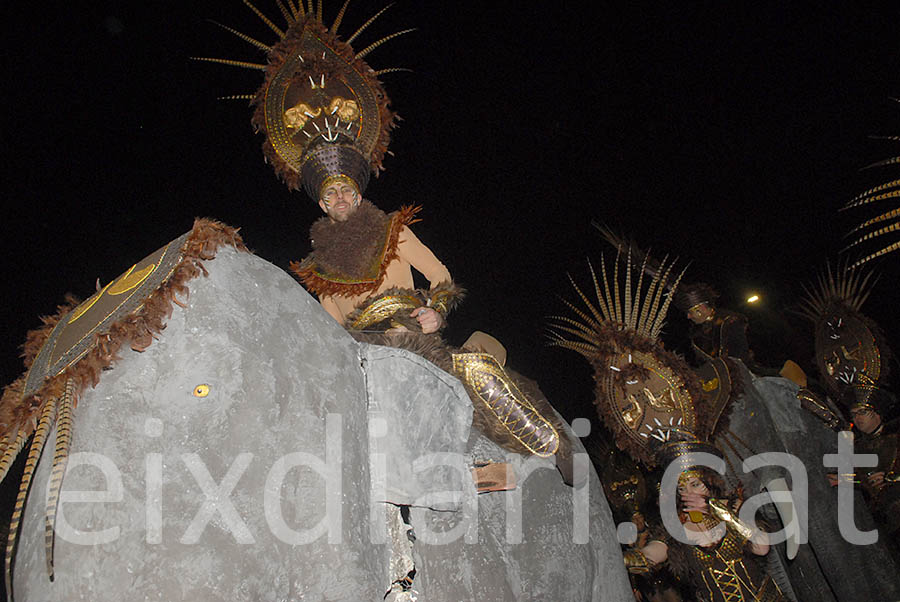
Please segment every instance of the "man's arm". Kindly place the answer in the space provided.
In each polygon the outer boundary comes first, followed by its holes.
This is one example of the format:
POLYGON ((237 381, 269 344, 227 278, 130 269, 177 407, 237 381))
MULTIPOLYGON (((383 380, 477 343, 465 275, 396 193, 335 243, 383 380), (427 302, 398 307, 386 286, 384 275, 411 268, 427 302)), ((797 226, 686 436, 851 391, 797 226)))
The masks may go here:
POLYGON ((749 359, 749 344, 747 338, 747 331, 748 323, 745 317, 737 314, 733 314, 725 317, 722 329, 721 344, 723 348, 721 352, 721 357, 735 357, 742 360, 746 363, 749 359))
MULTIPOLYGON (((408 227, 404 226, 399 235, 398 252, 399 257, 407 262, 428 280, 431 288, 442 282, 451 282, 451 276, 448 269, 438 259, 431 250, 422 243, 412 232, 408 227)), ((422 329, 423 333, 428 334, 438 331, 444 323, 443 315, 431 308, 418 308, 409 315, 416 317, 422 329)))
POLYGON ((319 296, 319 300, 323 308, 340 324, 344 324, 345 317, 342 313, 334 300, 331 296, 319 296))
POLYGON ((432 287, 442 282, 448 282, 452 279, 449 271, 438 259, 431 250, 422 243, 412 232, 408 227, 404 226, 399 235, 399 241, 397 250, 400 258, 408 262, 411 266, 424 275, 432 287))

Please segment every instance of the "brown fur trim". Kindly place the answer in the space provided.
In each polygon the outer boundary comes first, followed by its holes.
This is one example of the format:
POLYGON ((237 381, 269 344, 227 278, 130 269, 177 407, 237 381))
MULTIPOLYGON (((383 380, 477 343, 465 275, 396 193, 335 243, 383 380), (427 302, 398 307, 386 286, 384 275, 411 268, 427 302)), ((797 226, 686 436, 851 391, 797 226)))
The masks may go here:
MULTIPOLYGON (((391 220, 390 228, 385 241, 378 270, 374 278, 360 282, 341 282, 328 277, 321 273, 312 254, 301 262, 291 261, 290 269, 310 292, 319 296, 335 296, 354 297, 376 291, 383 283, 387 267, 391 262, 398 258, 398 248, 400 232, 403 228, 418 221, 415 216, 421 208, 420 206, 403 206, 400 210, 390 214, 391 220)), ((353 246, 348 246, 348 252, 352 252, 353 246)))
POLYGON ((451 281, 446 281, 438 283, 427 291, 429 306, 433 306, 444 318, 463 301, 467 292, 462 287, 451 281))
MULTIPOLYGON (((33 395, 23 398, 26 375, 22 376, 4 389, 0 403, 0 435, 14 439, 17 432, 22 431, 28 436, 34 431, 37 419, 47 400, 58 397, 63 393, 67 379, 75 379, 76 396, 88 386, 95 386, 99 382, 102 371, 112 366, 118 358, 118 351, 126 344, 136 351, 145 350, 165 327, 165 321, 171 313, 173 303, 183 305, 178 296, 185 298, 188 294, 187 282, 206 272, 201 261, 213 259, 221 246, 228 245, 242 251, 248 251, 236 229, 213 220, 198 217, 181 251, 182 258, 168 279, 149 295, 138 310, 112 324, 107 332, 95 334, 95 344, 85 356, 61 373, 50 379, 33 395)), ((79 303, 69 294, 54 316, 42 317, 42 326, 28 333, 23 348, 24 366, 29 369, 41 348, 58 322, 79 303)))
POLYGON ((379 273, 382 267, 381 262, 388 245, 393 216, 387 214, 367 200, 362 200, 346 221, 335 221, 325 215, 314 222, 309 233, 312 251, 304 260, 305 264, 312 266, 316 273, 325 279, 329 278, 343 282, 367 282, 373 280, 379 273))
POLYGON ((369 331, 353 331, 347 331, 356 341, 377 345, 399 348, 412 352, 422 357, 448 373, 452 374, 453 368, 452 354, 460 351, 445 343, 437 333, 427 335, 411 332, 401 332, 393 334, 377 333, 369 331))
MULTIPOLYGON (((350 45, 340 39, 316 19, 315 15, 310 15, 304 20, 299 21, 285 33, 285 37, 272 47, 267 56, 266 82, 270 81, 285 63, 293 48, 299 44, 305 30, 311 31, 362 76, 375 95, 378 107, 381 126, 377 143, 368 160, 373 173, 377 176, 384 169, 382 163, 390 141, 390 134, 399 118, 390 108, 390 100, 371 68, 364 60, 356 58, 356 53, 350 45)), ((256 107, 251 122, 257 132, 261 132, 266 136, 262 146, 264 154, 280 179, 292 190, 300 189, 301 175, 278 155, 269 139, 265 121, 265 108, 266 84, 264 83, 257 91, 251 104, 256 107)))

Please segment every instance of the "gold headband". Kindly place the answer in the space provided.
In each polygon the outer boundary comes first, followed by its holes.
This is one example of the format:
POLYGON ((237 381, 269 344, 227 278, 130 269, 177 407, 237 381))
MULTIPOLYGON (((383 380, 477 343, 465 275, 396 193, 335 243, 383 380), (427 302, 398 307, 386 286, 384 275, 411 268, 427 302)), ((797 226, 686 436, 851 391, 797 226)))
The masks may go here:
POLYGON ((337 183, 345 183, 351 185, 357 195, 359 195, 359 187, 353 179, 343 173, 329 176, 324 180, 319 189, 319 198, 323 199, 323 191, 330 186, 337 183))
POLYGON ((696 470, 686 470, 679 475, 678 482, 679 487, 687 487, 687 481, 692 478, 696 478, 702 481, 702 476, 700 472, 696 470))

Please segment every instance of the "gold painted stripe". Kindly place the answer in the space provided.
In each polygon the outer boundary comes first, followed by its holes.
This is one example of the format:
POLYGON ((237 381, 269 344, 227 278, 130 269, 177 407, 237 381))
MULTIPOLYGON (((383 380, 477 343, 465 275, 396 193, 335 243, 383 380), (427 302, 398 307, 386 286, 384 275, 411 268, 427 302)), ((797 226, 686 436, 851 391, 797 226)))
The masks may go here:
POLYGON ((121 295, 134 289, 150 276, 156 270, 157 264, 151 264, 145 267, 136 273, 132 274, 137 264, 135 264, 124 274, 108 289, 107 294, 111 296, 121 295))
POLYGON ((72 324, 91 308, 103 295, 106 291, 114 282, 110 282, 104 287, 72 311, 72 317, 68 320, 68 324, 72 324))

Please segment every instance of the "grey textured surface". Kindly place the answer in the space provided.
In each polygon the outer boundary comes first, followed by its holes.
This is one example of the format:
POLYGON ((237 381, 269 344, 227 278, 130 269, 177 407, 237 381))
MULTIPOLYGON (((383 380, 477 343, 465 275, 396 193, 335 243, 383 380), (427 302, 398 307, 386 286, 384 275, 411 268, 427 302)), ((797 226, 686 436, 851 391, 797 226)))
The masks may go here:
MULTIPOLYGON (((210 276, 191 281, 188 309, 176 307, 162 336, 141 354, 129 350, 94 390, 87 390, 76 409, 72 453, 100 453, 116 466, 122 481, 122 502, 61 504, 67 524, 87 532, 116 526, 121 530, 114 542, 98 545, 78 545, 56 535, 56 581, 50 584, 44 571, 43 504, 53 439, 48 443, 30 496, 16 561, 15 592, 17 601, 110 600, 263 600, 363 600, 379 588, 388 561, 382 546, 370 544, 366 406, 364 380, 354 341, 285 273, 257 257, 225 249, 207 267, 210 276), (281 514, 287 526, 297 532, 315 527, 329 510, 340 514, 339 546, 324 536, 298 546, 280 540, 269 526, 264 509, 266 480, 284 454, 302 452, 326 460, 326 418, 341 437, 332 450, 343 457, 328 459, 341 472, 327 499, 325 480, 306 467, 289 470, 278 493, 281 514), (199 461, 216 484, 222 482, 230 467, 242 467, 241 459, 247 464, 229 497, 240 519, 231 526, 216 512, 195 543, 184 543, 190 524, 207 498, 187 463, 199 461), (161 454, 162 497, 147 504, 148 454, 161 454), (148 544, 147 508, 162 506, 161 542, 148 544), (210 394, 202 399, 191 394, 198 384, 209 384, 210 394)), ((69 471, 63 491, 108 489, 100 469, 85 465, 69 471)))
MULTIPOLYGON (((860 546, 847 543, 841 535, 838 523, 837 492, 827 484, 826 472, 835 470, 823 467, 823 455, 836 452, 838 435, 810 413, 801 409, 796 398, 797 386, 786 379, 774 377, 752 378, 748 372, 744 372, 745 382, 750 383, 731 414, 730 429, 758 452, 775 451, 788 452, 801 460, 807 471, 809 498, 808 525, 808 545, 801 546, 797 557, 786 564, 799 600, 900 600, 900 574, 883 541, 870 545, 860 546)), ((760 487, 772 478, 786 475, 785 470, 774 467, 765 467, 742 477, 749 496, 758 492, 760 487)), ((858 529, 866 531, 874 528, 874 521, 859 491, 854 494, 854 519, 858 529)), ((727 453, 736 469, 740 471, 740 460, 727 446, 721 446, 727 453)))
POLYGON ((366 368, 371 442, 371 460, 373 479, 373 494, 376 501, 384 501, 398 505, 420 505, 442 510, 458 510, 464 497, 472 497, 475 493, 465 453, 472 421, 471 402, 462 384, 456 379, 421 357, 402 349, 364 344, 360 345, 366 368), (431 494, 447 492, 438 498, 431 494))
POLYGON ((422 599, 432 602, 452 602, 475 600, 486 602, 519 601, 564 601, 629 602, 633 599, 611 513, 599 480, 579 442, 574 443, 574 451, 591 475, 581 490, 564 485, 551 459, 530 458, 526 460, 502 451, 484 437, 478 437, 472 446, 482 450, 494 446, 494 457, 503 456, 514 464, 518 486, 516 490, 481 494, 472 506, 460 513, 444 513, 422 508, 413 508, 411 522, 419 538, 413 550, 419 572, 415 586, 422 599), (442 534, 462 532, 445 543, 442 534))
POLYGON ((396 503, 421 503, 424 519, 462 516, 456 508, 477 506, 484 532, 474 545, 423 552, 419 574, 431 600, 464 600, 456 592, 485 592, 483 600, 630 600, 630 596, 610 513, 592 470, 589 543, 572 545, 571 493, 551 466, 532 474, 524 484, 526 534, 523 544, 503 543, 496 520, 503 507, 503 494, 476 497, 466 470, 471 403, 457 382, 421 358, 393 349, 360 347, 285 273, 260 258, 226 249, 206 265, 210 276, 192 281, 188 309, 176 307, 164 333, 143 354, 127 350, 94 390, 85 391, 75 412, 75 433, 60 511, 61 530, 56 538, 56 579, 51 584, 45 572, 43 529, 44 502, 55 433, 47 444, 26 508, 15 565, 14 592, 18 602, 156 600, 179 601, 268 601, 380 600, 387 588, 388 560, 381 495, 396 503), (430 470, 418 460, 419 451, 444 454, 444 466, 430 470), (109 492, 107 501, 71 502, 77 491, 109 492), (468 590, 439 591, 461 573, 472 584, 468 590), (110 542, 92 545, 77 543, 102 533, 112 528, 110 542), (332 531, 315 531, 326 516, 341 519, 332 531), (210 387, 206 398, 192 394, 200 383, 210 387), (91 457, 107 466, 108 479, 95 462, 75 465, 91 457), (434 489, 457 493, 435 501, 434 489))

